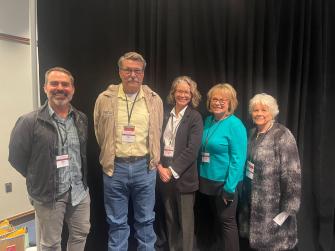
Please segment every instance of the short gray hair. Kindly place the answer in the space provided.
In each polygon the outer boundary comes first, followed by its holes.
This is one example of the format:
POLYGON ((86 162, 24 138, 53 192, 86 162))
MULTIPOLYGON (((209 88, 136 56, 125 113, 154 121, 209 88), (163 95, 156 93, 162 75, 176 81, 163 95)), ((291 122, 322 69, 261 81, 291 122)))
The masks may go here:
POLYGON ((74 85, 74 78, 70 71, 66 70, 65 68, 59 67, 58 66, 56 67, 50 68, 50 69, 46 71, 45 76, 45 83, 46 85, 48 81, 48 77, 51 72, 56 71, 64 73, 69 76, 70 80, 72 85, 74 85))
POLYGON ((128 52, 126 53, 119 58, 118 62, 118 66, 121 70, 122 66, 122 64, 124 60, 131 60, 141 62, 143 63, 143 70, 144 70, 146 66, 146 62, 142 55, 138 54, 140 53, 134 52, 128 52))
POLYGON ((253 107, 258 104, 264 105, 268 107, 270 112, 272 115, 273 119, 279 114, 279 110, 278 106, 277 101, 274 97, 268 94, 264 93, 259 93, 261 94, 257 94, 252 98, 250 99, 249 104, 249 113, 251 116, 253 109, 253 107))

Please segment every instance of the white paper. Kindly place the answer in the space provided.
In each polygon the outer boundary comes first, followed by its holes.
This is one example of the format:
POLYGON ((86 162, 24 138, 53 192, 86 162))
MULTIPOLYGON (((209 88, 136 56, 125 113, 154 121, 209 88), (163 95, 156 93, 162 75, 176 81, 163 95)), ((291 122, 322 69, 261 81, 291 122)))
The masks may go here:
POLYGON ((289 214, 285 212, 282 212, 276 216, 273 220, 275 222, 280 226, 284 223, 287 218, 288 218, 289 214))

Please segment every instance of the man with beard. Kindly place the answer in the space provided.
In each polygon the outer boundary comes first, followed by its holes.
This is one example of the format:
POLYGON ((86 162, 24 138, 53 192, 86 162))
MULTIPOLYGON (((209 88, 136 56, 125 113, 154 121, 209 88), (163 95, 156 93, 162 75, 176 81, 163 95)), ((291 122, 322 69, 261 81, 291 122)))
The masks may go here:
POLYGON ((153 229, 155 196, 156 168, 160 158, 160 139, 163 116, 163 107, 161 98, 146 85, 142 85, 146 63, 143 57, 135 52, 129 52, 120 57, 118 64, 120 77, 123 83, 109 86, 106 91, 102 92, 97 99, 94 111, 94 122, 96 138, 101 149, 100 160, 103 170, 104 196, 105 210, 109 227, 108 250, 128 250, 129 226, 127 222, 128 216, 128 203, 130 198, 133 203, 135 237, 138 242, 138 250, 153 250, 156 237, 153 229))
POLYGON ((25 177, 30 200, 36 212, 36 218, 40 232, 39 249, 43 251, 47 250, 60 251, 63 220, 67 223, 69 231, 67 250, 72 251, 84 250, 86 240, 90 227, 90 198, 86 181, 87 171, 86 153, 87 133, 87 119, 86 115, 74 108, 70 103, 74 93, 74 79, 71 73, 62 67, 55 67, 48 70, 45 74, 44 90, 48 99, 44 105, 37 110, 22 116, 17 121, 11 134, 9 146, 9 161, 13 167, 25 177))

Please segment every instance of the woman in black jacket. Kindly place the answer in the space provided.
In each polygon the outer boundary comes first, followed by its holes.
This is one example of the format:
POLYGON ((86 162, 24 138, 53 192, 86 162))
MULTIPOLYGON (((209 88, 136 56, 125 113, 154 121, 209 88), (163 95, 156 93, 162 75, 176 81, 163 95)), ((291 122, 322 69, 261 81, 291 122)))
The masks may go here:
POLYGON ((170 251, 176 250, 193 251, 194 224, 194 216, 193 209, 195 197, 195 191, 198 190, 198 174, 196 161, 201 142, 203 127, 203 123, 201 115, 195 109, 200 102, 201 96, 197 89, 197 84, 190 78, 186 76, 181 76, 174 80, 169 94, 167 100, 169 104, 175 106, 165 115, 161 148, 161 162, 158 168, 159 177, 158 186, 159 195, 163 201, 167 236, 170 251))

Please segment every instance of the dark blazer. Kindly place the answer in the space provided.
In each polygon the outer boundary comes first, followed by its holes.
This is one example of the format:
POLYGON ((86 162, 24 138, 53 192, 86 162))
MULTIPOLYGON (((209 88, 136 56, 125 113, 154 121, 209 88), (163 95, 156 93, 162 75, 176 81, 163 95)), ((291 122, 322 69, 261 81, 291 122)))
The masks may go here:
MULTIPOLYGON (((177 190, 182 193, 187 193, 196 191, 199 187, 197 164, 197 159, 201 143, 203 128, 203 121, 199 112, 188 106, 185 111, 184 115, 177 130, 175 144, 174 155, 172 159, 163 157, 164 144, 162 134, 161 147, 162 165, 165 167, 171 166, 176 173, 180 176, 179 179, 174 180, 177 190)), ((164 132, 169 118, 171 109, 164 114, 163 131, 164 132)))

